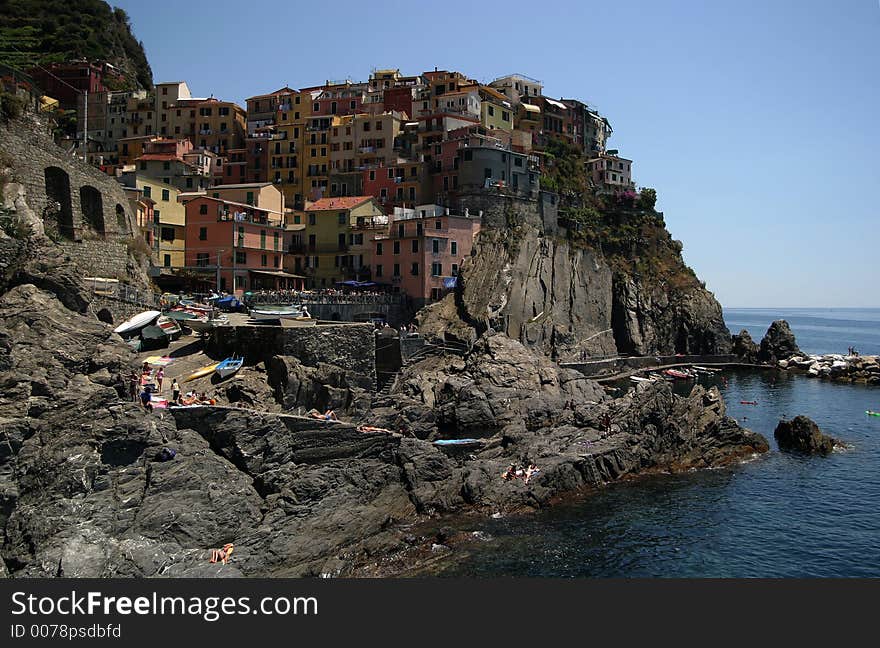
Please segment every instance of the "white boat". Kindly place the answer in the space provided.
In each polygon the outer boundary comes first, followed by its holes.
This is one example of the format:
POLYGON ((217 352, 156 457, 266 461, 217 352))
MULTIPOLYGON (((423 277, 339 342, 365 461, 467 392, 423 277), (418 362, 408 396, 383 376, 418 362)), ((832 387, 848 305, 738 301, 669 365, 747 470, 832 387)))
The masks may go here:
POLYGON ((637 376, 630 376, 630 380, 637 383, 640 382, 655 382, 651 379, 637 376))
POLYGON ((166 316, 161 316, 156 320, 156 325, 160 327, 168 336, 171 340, 175 340, 179 338, 182 331, 181 327, 177 321, 166 316))
POLYGON ((116 327, 113 331, 121 335, 132 333, 150 324, 160 316, 161 312, 157 310, 149 310, 140 313, 125 321, 116 327))
POLYGON ((212 318, 198 318, 186 321, 185 324, 190 327, 193 331, 200 333, 206 333, 219 326, 225 326, 229 324, 228 318, 224 315, 220 314, 212 318))
POLYGON ((317 325, 318 320, 310 317, 301 316, 301 317, 292 318, 286 317, 280 319, 280 321, 282 328, 288 328, 312 326, 317 325))
POLYGON ((308 315, 303 310, 297 307, 268 307, 266 308, 255 308, 250 310, 249 314, 252 319, 257 320, 271 320, 294 319, 308 315))

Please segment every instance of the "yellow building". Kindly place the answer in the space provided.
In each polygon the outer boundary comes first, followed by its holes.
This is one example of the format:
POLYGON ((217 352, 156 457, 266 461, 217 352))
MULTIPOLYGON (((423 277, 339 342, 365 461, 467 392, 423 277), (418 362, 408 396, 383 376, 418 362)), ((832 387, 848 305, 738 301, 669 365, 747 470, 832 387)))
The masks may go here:
POLYGON ((481 123, 485 128, 495 130, 512 131, 514 127, 514 112, 510 103, 506 96, 493 88, 486 86, 480 86, 479 91, 481 102, 481 123))
POLYGON ((286 206, 301 206, 308 197, 306 175, 308 169, 307 158, 303 151, 304 144, 307 140, 306 134, 307 120, 312 114, 313 99, 320 93, 316 90, 305 90, 291 93, 279 109, 272 138, 267 141, 269 148, 269 178, 283 193, 286 206), (280 177, 281 182, 274 182, 280 177))
POLYGON ((271 183, 249 183, 245 184, 239 184, 219 185, 212 187, 205 192, 212 197, 227 201, 250 205, 264 209, 274 213, 283 214, 285 205, 282 191, 271 183))
POLYGON ((363 250, 366 243, 365 232, 387 218, 377 201, 371 196, 326 198, 307 205, 305 210, 289 215, 286 229, 292 233, 290 248, 293 258, 293 267, 287 271, 305 275, 307 288, 319 288, 332 287, 335 283, 349 278, 352 269, 357 270, 370 265, 370 260, 363 258, 363 250))
POLYGON ((127 185, 136 187, 143 200, 152 201, 153 234, 152 241, 152 252, 156 265, 171 268, 182 268, 185 264, 185 236, 186 214, 184 205, 179 202, 180 191, 174 186, 140 174, 125 174, 124 181, 127 185))

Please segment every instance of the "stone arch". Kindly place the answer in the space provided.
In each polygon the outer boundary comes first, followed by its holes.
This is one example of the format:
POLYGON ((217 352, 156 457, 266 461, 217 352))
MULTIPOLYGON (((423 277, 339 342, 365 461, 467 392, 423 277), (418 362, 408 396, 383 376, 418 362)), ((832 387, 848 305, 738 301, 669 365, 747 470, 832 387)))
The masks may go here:
POLYGON ((124 208, 121 204, 117 203, 115 207, 116 220, 117 224, 117 230, 119 234, 123 235, 129 233, 128 224, 124 208))
POLYGON ((70 190, 70 181, 68 173, 59 167, 52 166, 46 168, 44 172, 47 201, 47 213, 54 213, 57 219, 57 228, 60 235, 72 239, 75 235, 74 219, 73 215, 70 190))
POLYGON ((80 189, 80 200, 81 210, 86 223, 88 223, 93 230, 103 236, 106 234, 106 230, 103 209, 103 199, 100 191, 89 185, 83 185, 80 189))

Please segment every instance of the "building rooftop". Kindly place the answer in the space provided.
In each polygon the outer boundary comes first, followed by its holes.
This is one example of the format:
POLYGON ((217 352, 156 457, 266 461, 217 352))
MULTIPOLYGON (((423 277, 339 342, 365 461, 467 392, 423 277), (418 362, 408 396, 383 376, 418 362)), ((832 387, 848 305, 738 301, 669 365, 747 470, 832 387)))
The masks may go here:
POLYGON ((368 201, 374 200, 374 196, 357 196, 355 197, 346 197, 324 198, 307 206, 305 211, 320 211, 327 210, 352 209, 368 201))
POLYGON ((212 187, 212 190, 236 189, 255 188, 260 188, 268 186, 273 186, 273 183, 269 182, 258 182, 256 183, 225 184, 212 187))

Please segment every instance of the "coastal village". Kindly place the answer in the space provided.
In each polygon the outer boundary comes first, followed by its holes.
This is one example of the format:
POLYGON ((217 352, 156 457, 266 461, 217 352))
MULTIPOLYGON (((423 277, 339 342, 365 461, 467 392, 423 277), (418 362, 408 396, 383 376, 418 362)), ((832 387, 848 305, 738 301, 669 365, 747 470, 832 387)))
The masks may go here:
POLYGON ((539 200, 542 172, 553 159, 545 154, 553 140, 569 143, 585 156, 587 174, 596 192, 633 191, 632 162, 606 146, 613 130, 607 118, 581 99, 549 97, 540 80, 513 73, 482 84, 460 71, 434 70, 408 75, 397 69, 374 69, 365 81, 333 81, 298 89, 286 87, 248 98, 244 107, 214 96, 194 97, 185 81, 157 83, 151 91, 113 91, 120 73, 107 62, 86 60, 42 66, 28 71, 44 93, 43 101, 76 110, 78 131, 67 143, 74 151, 124 186, 141 235, 152 256, 154 282, 162 289, 177 292, 213 290, 236 295, 263 290, 332 290, 344 285, 404 296, 415 308, 438 300, 450 291, 481 227, 482 210, 467 209, 465 198, 482 194, 529 201, 539 200))

